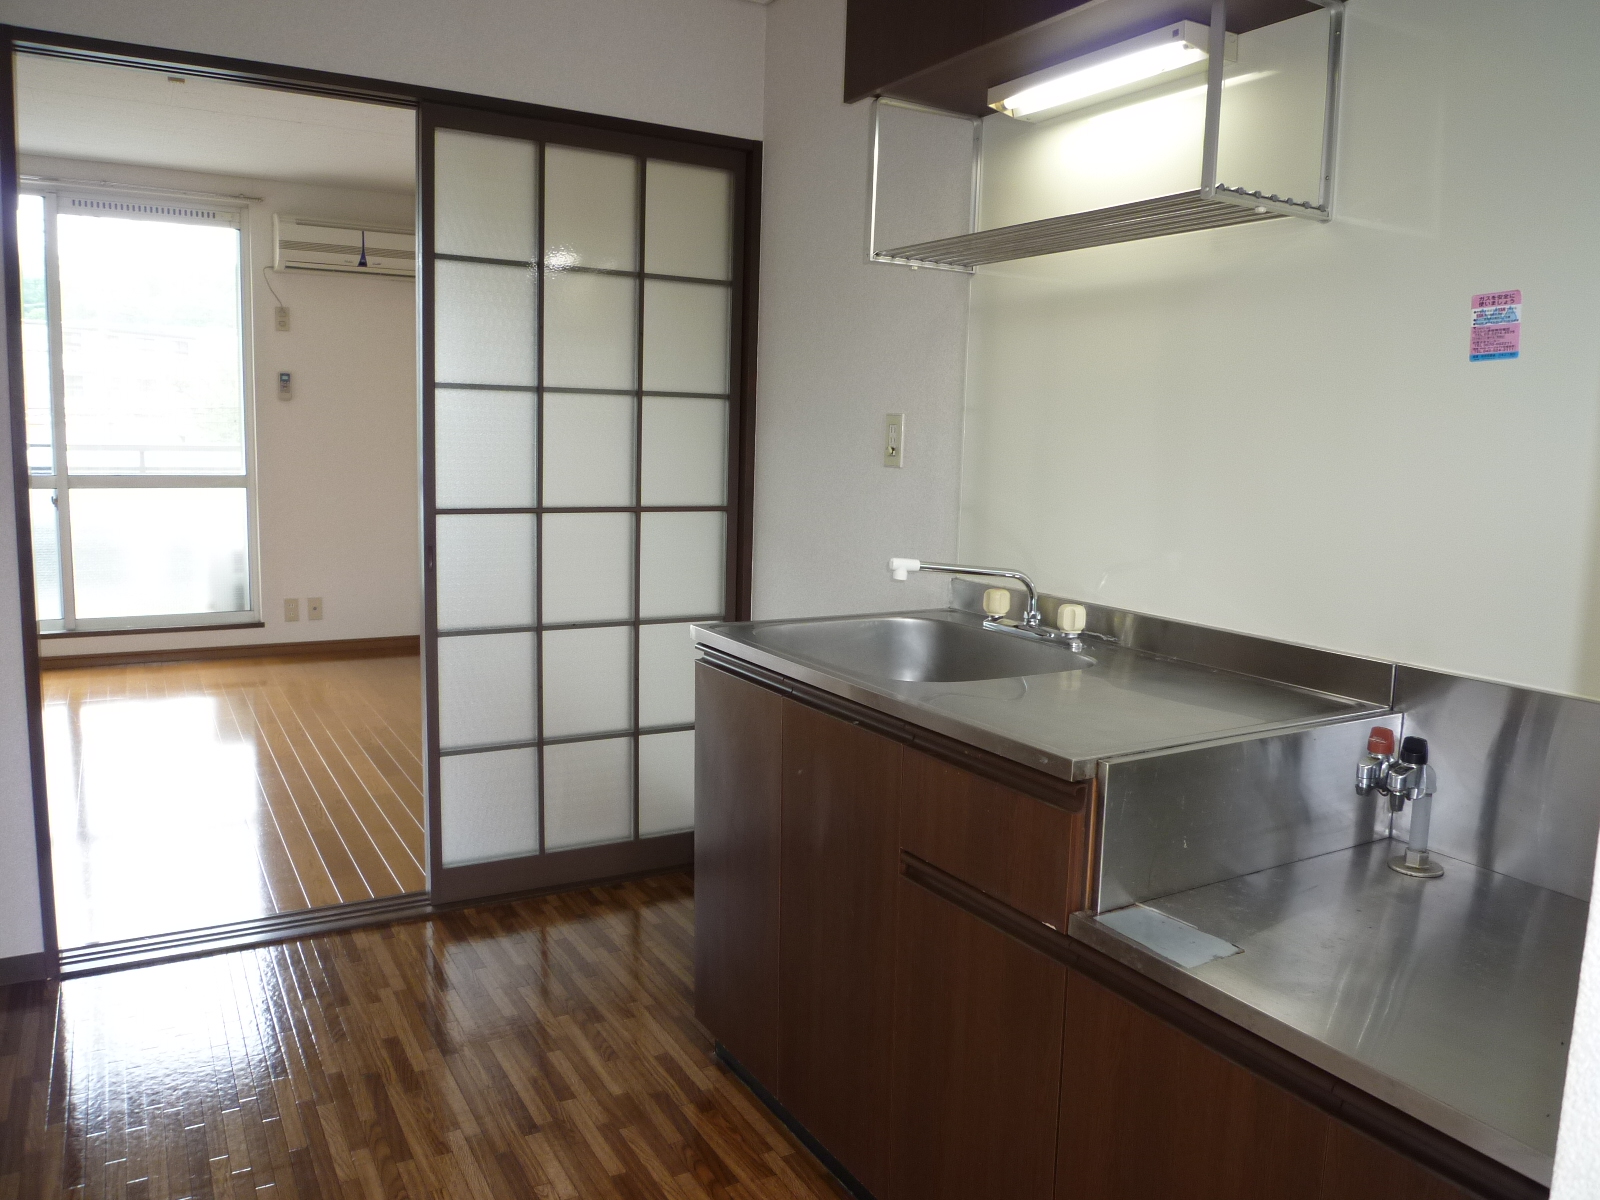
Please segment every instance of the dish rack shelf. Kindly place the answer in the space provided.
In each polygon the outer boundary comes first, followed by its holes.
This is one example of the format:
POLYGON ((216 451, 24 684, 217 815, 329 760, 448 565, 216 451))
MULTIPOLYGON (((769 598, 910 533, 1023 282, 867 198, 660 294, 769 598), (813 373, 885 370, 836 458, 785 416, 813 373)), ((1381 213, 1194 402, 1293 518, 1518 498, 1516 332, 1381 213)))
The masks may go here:
MULTIPOLYGON (((1208 77, 1200 188, 1108 207, 882 249, 877 246, 881 105, 889 104, 928 111, 925 107, 881 97, 874 100, 868 254, 870 261, 971 273, 978 266, 1112 244, 1291 217, 1330 221, 1342 56, 1344 6, 1342 0, 1313 0, 1328 12, 1328 57, 1322 135, 1322 167, 1318 200, 1314 203, 1223 184, 1217 181, 1223 81, 1223 35, 1226 30, 1227 0, 1212 0, 1213 43, 1208 77)), ((972 225, 977 223, 978 197, 977 179, 981 145, 981 119, 946 113, 953 118, 974 122, 972 225)))

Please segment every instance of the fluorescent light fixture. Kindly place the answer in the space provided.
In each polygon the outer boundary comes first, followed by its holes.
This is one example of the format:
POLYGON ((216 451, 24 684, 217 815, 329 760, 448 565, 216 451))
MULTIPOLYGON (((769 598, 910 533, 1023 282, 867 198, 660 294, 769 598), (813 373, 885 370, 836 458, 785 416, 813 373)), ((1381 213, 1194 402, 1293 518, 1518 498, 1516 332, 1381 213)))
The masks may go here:
MULTIPOLYGON (((989 90, 989 106, 1012 117, 1030 121, 1040 121, 1204 70, 1208 58, 1209 30, 1206 25, 1184 21, 1067 61, 989 90)), ((1237 35, 1226 35, 1224 60, 1237 60, 1237 35)))

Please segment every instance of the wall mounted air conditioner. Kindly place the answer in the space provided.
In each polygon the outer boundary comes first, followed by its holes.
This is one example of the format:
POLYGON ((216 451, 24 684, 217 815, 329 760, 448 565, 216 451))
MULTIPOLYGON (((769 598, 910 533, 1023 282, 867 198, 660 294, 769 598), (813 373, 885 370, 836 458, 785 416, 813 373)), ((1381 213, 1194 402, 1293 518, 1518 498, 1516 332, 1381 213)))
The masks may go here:
POLYGON ((326 271, 372 275, 415 276, 416 238, 411 230, 274 214, 275 266, 279 271, 293 270, 326 271))

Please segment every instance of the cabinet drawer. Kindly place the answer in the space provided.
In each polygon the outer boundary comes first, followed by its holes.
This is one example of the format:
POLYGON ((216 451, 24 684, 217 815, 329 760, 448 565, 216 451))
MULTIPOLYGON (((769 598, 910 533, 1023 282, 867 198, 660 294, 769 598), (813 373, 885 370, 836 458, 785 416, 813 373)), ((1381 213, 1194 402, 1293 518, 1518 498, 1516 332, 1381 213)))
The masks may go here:
POLYGON ((1087 869, 1087 822, 1090 785, 1085 784, 1077 811, 1038 799, 915 751, 906 753, 901 803, 900 834, 902 848, 1012 907, 1063 931, 1069 915, 1084 906, 1087 869))

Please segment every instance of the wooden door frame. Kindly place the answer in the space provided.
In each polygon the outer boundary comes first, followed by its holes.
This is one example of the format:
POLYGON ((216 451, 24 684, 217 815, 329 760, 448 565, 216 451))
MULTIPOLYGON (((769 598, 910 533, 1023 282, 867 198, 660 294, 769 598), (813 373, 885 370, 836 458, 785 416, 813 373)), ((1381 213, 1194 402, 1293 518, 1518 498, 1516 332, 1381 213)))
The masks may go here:
MULTIPOLYGON (((0 961, 0 984, 60 974, 60 949, 56 918, 42 721, 42 701, 29 498, 22 356, 21 289, 16 207, 20 186, 15 95, 15 55, 25 53, 158 71, 176 69, 188 75, 419 110, 426 106, 440 106, 589 129, 605 133, 717 148, 743 157, 745 185, 742 204, 735 213, 736 250, 743 263, 734 278, 735 304, 741 306, 730 405, 729 460, 728 602, 731 615, 748 620, 750 610, 753 527, 752 519, 762 144, 758 141, 506 99, 373 78, 0 24, 4 63, 0 67, 0 279, 5 310, 6 384, 9 400, 23 665, 43 952, 0 961)), ((434 880, 438 790, 430 778, 427 799, 430 889, 434 880)), ((573 853, 595 858, 594 868, 609 866, 608 847, 573 853)), ((422 386, 422 280, 419 274, 419 400, 422 386)), ((425 702, 425 738, 435 738, 436 723, 425 702)), ((419 234, 424 181, 418 152, 419 234)))

